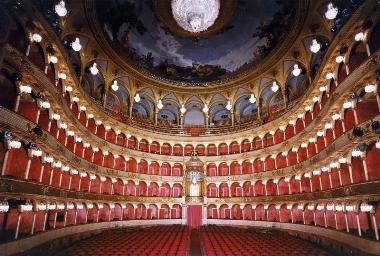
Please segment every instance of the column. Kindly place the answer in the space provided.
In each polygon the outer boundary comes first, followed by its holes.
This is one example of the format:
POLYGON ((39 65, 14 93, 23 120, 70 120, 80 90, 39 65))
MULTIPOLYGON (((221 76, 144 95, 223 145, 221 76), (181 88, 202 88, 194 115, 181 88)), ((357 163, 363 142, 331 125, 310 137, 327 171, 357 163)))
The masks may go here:
POLYGON ((19 228, 21 220, 21 214, 22 213, 18 212, 17 220, 16 229, 14 237, 14 239, 17 239, 18 237, 19 232, 19 228))
POLYGON ((359 236, 362 236, 360 224, 359 216, 359 212, 357 212, 356 215, 356 219, 357 223, 358 231, 359 236))
POLYGON ((368 171, 366 161, 365 159, 362 160, 364 172, 365 177, 365 181, 368 181, 368 171))
POLYGON ((31 229, 30 235, 33 235, 34 233, 35 224, 36 216, 36 212, 33 212, 32 226, 31 229))
POLYGON ((347 216, 347 212, 345 210, 344 215, 345 219, 346 231, 349 232, 349 228, 347 216))
POLYGON ((373 223, 373 227, 375 234, 376 240, 379 240, 379 235, 377 225, 375 212, 374 212, 372 213, 371 214, 371 215, 373 223))

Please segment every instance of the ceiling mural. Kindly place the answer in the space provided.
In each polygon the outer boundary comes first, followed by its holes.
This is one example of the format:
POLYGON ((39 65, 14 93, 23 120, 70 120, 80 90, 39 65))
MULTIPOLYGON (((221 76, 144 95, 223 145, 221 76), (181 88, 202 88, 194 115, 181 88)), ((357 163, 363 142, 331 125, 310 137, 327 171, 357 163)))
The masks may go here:
POLYGON ((111 0, 109 1, 97 1, 97 14, 109 41, 116 50, 128 63, 140 68, 144 68, 154 74, 169 79, 185 82, 205 82, 219 80, 247 68, 251 68, 263 60, 278 43, 282 40, 289 30, 292 24, 292 17, 295 12, 297 1, 256 0, 238 1, 233 17, 217 32, 205 37, 188 37, 175 33, 159 21, 154 6, 154 0, 111 0))

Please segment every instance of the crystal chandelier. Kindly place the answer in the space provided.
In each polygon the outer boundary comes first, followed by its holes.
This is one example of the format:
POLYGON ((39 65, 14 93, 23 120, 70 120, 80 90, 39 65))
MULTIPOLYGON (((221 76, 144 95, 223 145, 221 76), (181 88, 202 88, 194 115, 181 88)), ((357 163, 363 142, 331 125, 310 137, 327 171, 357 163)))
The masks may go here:
POLYGON ((206 30, 213 25, 218 16, 220 8, 220 0, 171 0, 171 7, 173 16, 178 25, 187 31, 194 33, 198 33, 206 30))

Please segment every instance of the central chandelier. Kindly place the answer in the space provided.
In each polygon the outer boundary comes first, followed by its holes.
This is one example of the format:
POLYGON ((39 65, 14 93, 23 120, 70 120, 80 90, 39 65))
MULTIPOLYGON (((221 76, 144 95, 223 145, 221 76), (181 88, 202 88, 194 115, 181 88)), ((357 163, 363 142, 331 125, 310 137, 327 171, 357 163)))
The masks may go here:
POLYGON ((219 14, 220 6, 220 0, 171 0, 171 7, 173 16, 178 25, 187 31, 194 33, 198 33, 206 30, 213 25, 219 14))

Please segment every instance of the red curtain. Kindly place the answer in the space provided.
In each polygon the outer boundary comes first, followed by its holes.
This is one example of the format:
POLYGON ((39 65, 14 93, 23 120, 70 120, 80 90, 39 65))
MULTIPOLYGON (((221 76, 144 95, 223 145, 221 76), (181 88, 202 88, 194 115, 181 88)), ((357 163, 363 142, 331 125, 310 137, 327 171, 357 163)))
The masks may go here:
POLYGON ((199 228, 202 224, 202 205, 189 205, 187 208, 187 224, 190 229, 195 229, 199 228))

